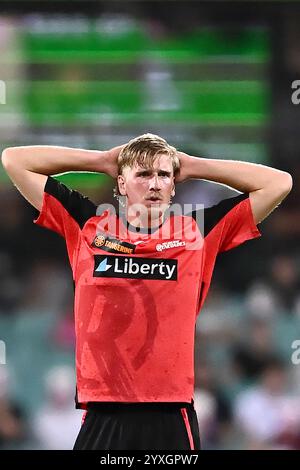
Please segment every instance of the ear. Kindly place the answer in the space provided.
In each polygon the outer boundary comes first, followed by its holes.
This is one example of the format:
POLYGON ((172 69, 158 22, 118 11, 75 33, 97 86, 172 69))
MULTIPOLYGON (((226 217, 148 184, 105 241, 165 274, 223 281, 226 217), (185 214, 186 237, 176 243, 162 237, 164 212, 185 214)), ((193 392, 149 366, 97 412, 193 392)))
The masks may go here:
POLYGON ((123 175, 118 175, 117 179, 119 191, 121 195, 126 196, 126 181, 123 175))

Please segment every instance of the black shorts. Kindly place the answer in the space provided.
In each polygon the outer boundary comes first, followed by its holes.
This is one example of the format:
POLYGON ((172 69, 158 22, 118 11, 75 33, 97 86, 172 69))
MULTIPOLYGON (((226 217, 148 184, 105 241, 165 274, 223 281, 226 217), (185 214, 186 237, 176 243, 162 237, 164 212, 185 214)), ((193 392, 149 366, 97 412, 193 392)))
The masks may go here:
POLYGON ((200 450, 200 445, 199 431, 196 413, 192 404, 186 403, 99 403, 88 403, 88 410, 74 446, 74 450, 200 450))

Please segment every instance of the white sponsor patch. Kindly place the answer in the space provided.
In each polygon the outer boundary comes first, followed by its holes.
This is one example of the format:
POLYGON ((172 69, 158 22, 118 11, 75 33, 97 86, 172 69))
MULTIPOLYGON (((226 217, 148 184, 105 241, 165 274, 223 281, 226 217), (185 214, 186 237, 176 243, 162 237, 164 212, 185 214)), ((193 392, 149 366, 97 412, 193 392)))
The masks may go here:
POLYGON ((156 250, 160 252, 165 250, 167 249, 184 246, 186 245, 185 241, 175 240, 174 241, 164 242, 156 245, 156 250))

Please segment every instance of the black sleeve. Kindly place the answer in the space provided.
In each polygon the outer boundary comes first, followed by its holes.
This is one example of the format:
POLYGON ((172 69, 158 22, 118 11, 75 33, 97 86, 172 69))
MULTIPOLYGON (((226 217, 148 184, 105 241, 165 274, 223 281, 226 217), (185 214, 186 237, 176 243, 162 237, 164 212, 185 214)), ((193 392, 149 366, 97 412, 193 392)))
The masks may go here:
POLYGON ((49 175, 46 183, 44 191, 42 208, 38 216, 34 222, 39 225, 43 226, 58 233, 66 238, 66 232, 71 229, 75 222, 79 229, 82 229, 87 220, 96 214, 97 206, 85 196, 75 190, 70 189, 65 185, 49 175))

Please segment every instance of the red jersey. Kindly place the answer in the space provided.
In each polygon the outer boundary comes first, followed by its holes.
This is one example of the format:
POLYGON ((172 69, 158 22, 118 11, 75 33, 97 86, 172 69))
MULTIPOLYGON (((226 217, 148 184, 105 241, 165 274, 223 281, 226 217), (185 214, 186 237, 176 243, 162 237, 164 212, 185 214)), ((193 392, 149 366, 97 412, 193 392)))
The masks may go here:
POLYGON ((96 205, 78 192, 70 189, 52 177, 48 177, 45 187, 42 209, 35 223, 59 233, 65 240, 75 286, 74 312, 75 316, 76 346, 77 399, 79 408, 90 401, 116 402, 191 402, 194 394, 194 340, 196 319, 207 295, 218 253, 229 250, 248 240, 261 235, 254 221, 248 194, 241 194, 225 200, 214 206, 184 215, 167 213, 162 224, 157 228, 136 230, 122 214, 116 214, 111 208, 98 211, 96 205))

